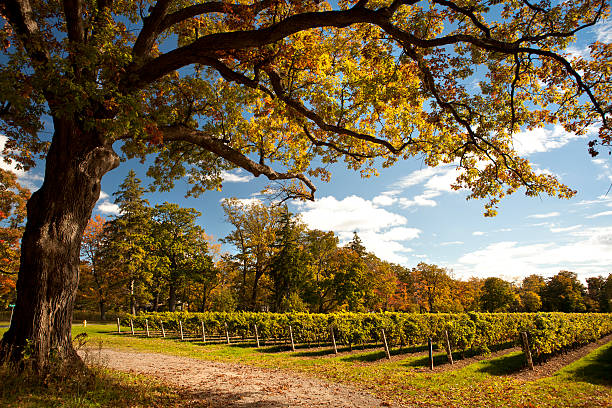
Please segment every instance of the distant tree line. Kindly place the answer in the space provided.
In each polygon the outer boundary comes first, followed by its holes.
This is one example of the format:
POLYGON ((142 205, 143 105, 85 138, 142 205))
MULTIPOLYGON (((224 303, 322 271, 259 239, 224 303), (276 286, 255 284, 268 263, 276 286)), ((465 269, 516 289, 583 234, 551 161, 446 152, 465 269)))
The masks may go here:
MULTIPOLYGON (((289 311, 331 312, 343 310, 350 311, 460 312, 467 311, 508 312, 517 311, 612 312, 612 275, 587 278, 585 287, 573 272, 563 271, 547 279, 538 275, 530 275, 518 283, 496 278, 456 280, 451 270, 424 262, 410 268, 384 261, 365 249, 357 233, 347 245, 341 245, 337 236, 332 232, 310 229, 284 206, 228 199, 222 203, 227 221, 232 225, 232 230, 222 241, 234 247, 233 253, 220 254, 220 249, 197 223, 198 211, 168 203, 151 206, 143 197, 145 192, 134 172, 130 172, 114 195, 120 214, 108 220, 98 216, 91 219, 84 235, 81 250, 82 263, 76 309, 97 310, 103 319, 108 310, 134 312, 144 310, 234 311, 239 310, 284 312, 289 311)), ((23 227, 25 201, 30 193, 18 185, 10 172, 0 171, 0 305, 4 307, 15 300, 15 280, 19 262, 19 237, 23 227)))

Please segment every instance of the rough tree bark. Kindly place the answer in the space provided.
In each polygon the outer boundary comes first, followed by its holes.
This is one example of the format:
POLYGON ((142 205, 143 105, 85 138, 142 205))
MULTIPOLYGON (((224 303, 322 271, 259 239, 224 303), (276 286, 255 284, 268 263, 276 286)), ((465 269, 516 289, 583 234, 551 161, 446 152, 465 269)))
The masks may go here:
POLYGON ((22 241, 21 263, 17 284, 18 295, 11 326, 1 341, 2 354, 5 359, 17 362, 29 362, 36 370, 44 370, 49 364, 51 355, 63 362, 73 362, 79 359, 72 345, 71 338, 72 314, 79 276, 78 268, 81 238, 95 204, 99 197, 101 177, 119 164, 118 157, 111 148, 103 145, 101 136, 83 133, 77 122, 53 118, 55 132, 46 161, 45 178, 42 187, 32 195, 27 205, 27 222, 22 241))

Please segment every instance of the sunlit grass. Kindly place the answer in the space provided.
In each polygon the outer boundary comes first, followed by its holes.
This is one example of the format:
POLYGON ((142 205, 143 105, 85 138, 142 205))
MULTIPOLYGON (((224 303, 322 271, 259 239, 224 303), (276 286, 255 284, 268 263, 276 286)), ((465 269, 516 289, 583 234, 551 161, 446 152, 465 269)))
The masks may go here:
MULTIPOLYGON (((140 335, 117 334, 115 325, 88 324, 85 329, 80 325, 73 325, 73 335, 87 333, 87 347, 94 350, 100 347, 121 349, 128 351, 162 353, 199 359, 221 361, 297 371, 334 381, 348 383, 370 390, 383 398, 399 400, 415 406, 468 407, 600 407, 610 406, 612 391, 610 376, 612 372, 612 342, 599 348, 584 358, 564 368, 551 377, 526 383, 511 376, 523 367, 523 356, 519 351, 473 363, 458 369, 441 372, 430 372, 427 368, 426 350, 419 348, 404 350, 404 355, 394 348, 392 361, 387 360, 381 348, 370 347, 348 353, 333 354, 331 347, 313 349, 303 348, 291 353, 286 346, 248 347, 242 344, 210 344, 197 340, 185 341, 175 338, 148 337, 140 335)), ((133 380, 135 388, 139 386, 138 377, 104 370, 105 378, 118 379, 119 383, 133 380)), ((170 406, 180 400, 179 396, 166 389, 152 394, 167 399, 170 406)), ((445 353, 436 352, 435 357, 436 364, 446 364, 445 353)))

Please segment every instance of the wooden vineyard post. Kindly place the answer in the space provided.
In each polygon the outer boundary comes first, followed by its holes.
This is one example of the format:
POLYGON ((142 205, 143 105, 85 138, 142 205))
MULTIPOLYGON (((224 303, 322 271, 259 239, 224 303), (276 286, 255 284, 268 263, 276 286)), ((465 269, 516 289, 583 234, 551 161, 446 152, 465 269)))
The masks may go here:
POLYGON ((149 337, 150 337, 150 335, 148 323, 148 319, 145 319, 146 331, 146 336, 149 337))
POLYGON ((206 341, 205 328, 204 322, 202 321, 201 321, 202 335, 202 340, 205 344, 206 341))
POLYGON ((291 346, 292 351, 296 352, 295 351, 295 347, 294 340, 293 336, 292 327, 293 326, 289 325, 289 330, 291 346))
POLYGON ((386 338, 385 332, 384 329, 381 329, 383 342, 385 351, 388 360, 389 359, 390 361, 391 357, 390 352, 386 338))
POLYGON ((433 345, 432 340, 430 337, 428 340, 429 362, 430 364, 430 369, 432 370, 434 369, 433 350, 433 345))
POLYGON ((254 330, 256 341, 257 348, 261 347, 260 346, 260 343, 258 333, 257 325, 255 323, 254 325, 254 330))
POLYGON ((226 339, 228 346, 230 343, 230 337, 229 335, 227 322, 225 322, 225 327, 226 339))
POLYGON ((120 333, 121 333, 120 322, 120 318, 117 318, 117 332, 120 333))
POLYGON ((161 325, 162 336, 165 338, 166 336, 165 330, 163 325, 163 321, 162 320, 161 325))
POLYGON ((330 328, 331 333, 332 345, 333 343, 334 353, 337 354, 338 354, 336 342, 334 332, 333 327, 330 328))
POLYGON ((521 332, 520 335, 522 350, 525 356, 527 364, 530 370, 534 370, 534 367, 531 353, 529 345, 528 337, 526 332, 521 332))
POLYGON ((130 320, 131 334, 134 335, 134 330, 133 321, 131 318, 130 320))
POLYGON ((449 361, 452 366, 454 363, 452 355, 452 351, 450 345, 449 339, 448 332, 447 330, 444 331, 445 339, 445 345, 448 361, 449 361))
POLYGON ((183 332, 182 321, 179 320, 179 324, 180 332, 181 340, 184 340, 184 336, 183 332))

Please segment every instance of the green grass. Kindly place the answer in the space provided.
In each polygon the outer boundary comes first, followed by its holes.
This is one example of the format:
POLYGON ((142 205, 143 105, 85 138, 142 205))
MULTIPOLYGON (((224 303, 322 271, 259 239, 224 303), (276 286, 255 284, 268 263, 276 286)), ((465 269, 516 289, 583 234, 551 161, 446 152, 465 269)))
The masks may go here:
MULTIPOLYGON (((115 326, 90 324, 86 329, 77 324, 73 328, 73 335, 86 332, 88 348, 106 347, 139 352, 155 352, 202 359, 247 364, 263 367, 280 368, 306 373, 333 381, 348 383, 371 390, 382 398, 398 400, 416 406, 465 407, 610 407, 612 399, 612 342, 597 349, 584 358, 562 369, 550 377, 530 382, 515 379, 511 375, 523 367, 523 355, 518 352, 476 362, 453 371, 431 372, 426 368, 428 363, 424 350, 418 348, 406 350, 409 354, 401 354, 394 348, 392 361, 386 360, 380 348, 369 348, 335 356, 330 349, 300 349, 294 353, 281 346, 271 346, 258 349, 241 345, 214 344, 173 339, 147 338, 143 336, 132 337, 125 334, 117 335, 115 326)), ((113 406, 111 402, 114 395, 133 386, 135 396, 142 395, 141 399, 134 402, 132 406, 154 406, 162 401, 167 406, 180 403, 182 396, 156 383, 145 393, 141 377, 102 370, 102 386, 96 386, 91 396, 92 401, 100 401, 98 406, 113 406), (109 397, 104 394, 104 384, 114 385, 109 397), (148 395, 158 399, 146 401, 142 398, 148 395)), ((439 352, 435 354, 436 365, 446 362, 445 354, 439 352)), ((66 394, 75 396, 74 389, 66 394)), ((68 403, 52 406, 72 406, 68 403)), ((34 400, 37 393, 32 391, 34 400)))

